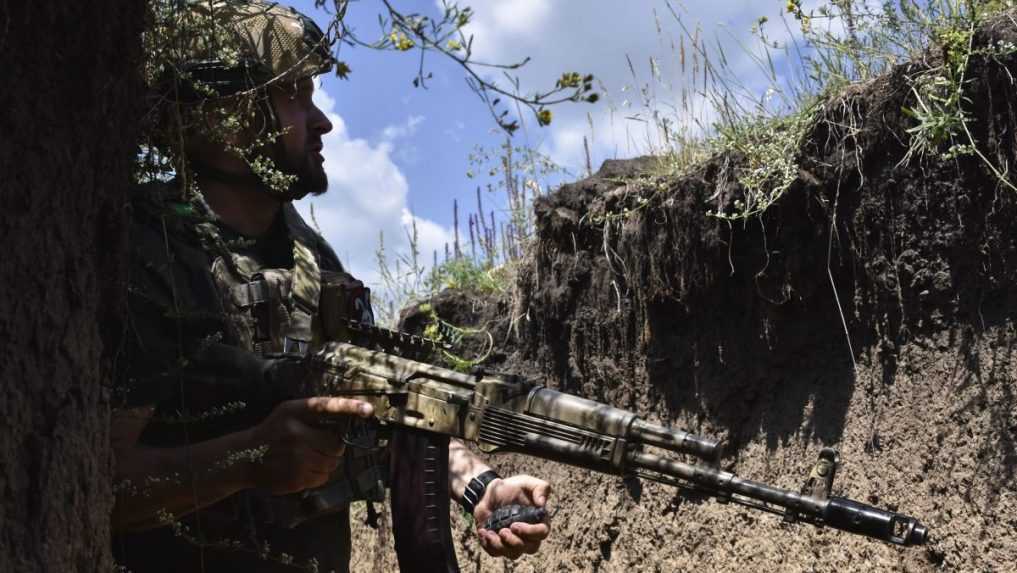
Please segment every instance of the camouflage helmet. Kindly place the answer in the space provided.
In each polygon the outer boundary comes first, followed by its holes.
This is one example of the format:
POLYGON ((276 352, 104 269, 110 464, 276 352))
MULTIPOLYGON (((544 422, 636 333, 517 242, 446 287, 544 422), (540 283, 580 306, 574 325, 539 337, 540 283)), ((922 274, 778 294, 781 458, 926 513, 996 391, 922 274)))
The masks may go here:
POLYGON ((264 0, 187 0, 184 26, 193 27, 180 58, 180 71, 196 85, 209 88, 218 95, 230 95, 282 81, 292 81, 329 72, 335 63, 331 50, 332 42, 313 20, 290 7, 264 0))

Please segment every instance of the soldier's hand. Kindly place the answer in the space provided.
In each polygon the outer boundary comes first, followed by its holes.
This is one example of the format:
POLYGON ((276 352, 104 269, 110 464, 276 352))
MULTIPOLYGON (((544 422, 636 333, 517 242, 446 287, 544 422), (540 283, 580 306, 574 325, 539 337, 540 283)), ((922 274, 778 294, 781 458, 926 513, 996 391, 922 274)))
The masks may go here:
POLYGON ((481 545, 489 555, 505 557, 514 560, 524 554, 532 554, 537 552, 541 543, 550 533, 550 526, 546 523, 530 524, 518 522, 497 532, 483 529, 483 525, 494 510, 505 505, 517 504, 544 507, 551 492, 551 486, 547 482, 528 475, 519 475, 511 477, 495 479, 488 486, 483 497, 477 504, 473 512, 481 545))
POLYGON ((253 487, 264 489, 276 495, 296 492, 324 484, 339 463, 344 447, 341 434, 333 429, 323 430, 312 426, 322 418, 348 416, 370 417, 374 410, 369 403, 345 398, 323 397, 283 401, 260 423, 249 430, 249 442, 252 448, 266 448, 264 456, 249 462, 249 480, 253 487))

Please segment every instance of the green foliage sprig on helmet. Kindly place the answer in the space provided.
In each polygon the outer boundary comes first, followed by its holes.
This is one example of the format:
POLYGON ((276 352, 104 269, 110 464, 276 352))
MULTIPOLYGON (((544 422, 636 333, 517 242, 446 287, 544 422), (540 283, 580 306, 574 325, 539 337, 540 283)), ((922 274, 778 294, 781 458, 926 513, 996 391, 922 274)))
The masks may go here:
POLYGON ((284 131, 269 100, 268 87, 292 85, 301 79, 329 72, 338 64, 332 53, 335 27, 327 34, 311 19, 291 8, 265 0, 152 0, 149 5, 152 23, 144 39, 147 57, 145 75, 152 90, 153 120, 142 149, 168 157, 176 175, 185 175, 189 169, 204 169, 197 157, 187 157, 188 142, 200 138, 220 144, 246 161, 252 172, 245 180, 259 182, 268 190, 286 199, 298 198, 301 194, 293 185, 297 178, 277 169, 266 153, 284 131))
POLYGON ((265 0, 197 0, 186 3, 187 9, 211 29, 212 34, 192 33, 178 55, 184 73, 221 95, 233 95, 246 90, 255 90, 280 81, 292 81, 328 72, 336 64, 331 49, 333 42, 311 19, 293 9, 265 0))

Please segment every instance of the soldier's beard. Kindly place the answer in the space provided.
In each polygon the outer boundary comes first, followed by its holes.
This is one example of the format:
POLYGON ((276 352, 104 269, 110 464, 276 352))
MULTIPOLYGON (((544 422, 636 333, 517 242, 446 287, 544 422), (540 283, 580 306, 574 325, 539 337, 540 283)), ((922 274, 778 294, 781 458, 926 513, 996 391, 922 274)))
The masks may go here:
POLYGON ((280 154, 284 159, 276 164, 283 173, 297 176, 297 180, 291 188, 291 194, 298 198, 307 195, 319 196, 327 192, 328 184, 327 177, 322 163, 317 160, 314 153, 308 150, 302 156, 302 160, 296 161, 287 154, 280 154))
POLYGON ((321 162, 317 161, 313 154, 307 153, 304 157, 303 165, 298 169, 296 174, 298 179, 295 185, 314 196, 319 196, 327 192, 328 185, 327 176, 321 162))

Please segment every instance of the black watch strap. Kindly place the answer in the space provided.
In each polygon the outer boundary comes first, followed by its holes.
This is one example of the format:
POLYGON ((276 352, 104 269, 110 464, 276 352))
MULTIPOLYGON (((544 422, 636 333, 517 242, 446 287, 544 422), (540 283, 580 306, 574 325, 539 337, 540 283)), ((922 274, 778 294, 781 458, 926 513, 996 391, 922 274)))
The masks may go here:
POLYGON ((501 477, 495 471, 491 470, 487 470, 474 478, 468 483, 464 491, 463 497, 460 503, 465 511, 472 515, 476 506, 483 497, 490 482, 501 477))

